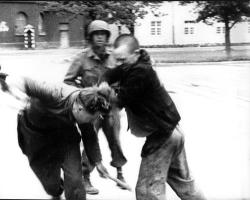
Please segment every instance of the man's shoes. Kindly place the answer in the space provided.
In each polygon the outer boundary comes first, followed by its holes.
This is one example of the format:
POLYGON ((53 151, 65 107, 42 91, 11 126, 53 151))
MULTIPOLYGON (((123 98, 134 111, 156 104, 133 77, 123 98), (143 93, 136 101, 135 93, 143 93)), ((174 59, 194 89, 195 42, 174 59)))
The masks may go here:
MULTIPOLYGON (((126 183, 125 179, 124 179, 122 171, 118 171, 117 174, 117 179, 118 179, 123 182, 126 183)), ((117 182, 117 186, 120 188, 126 190, 124 189, 128 189, 124 187, 118 183, 117 182)))
POLYGON ((95 195, 99 194, 99 190, 92 185, 89 177, 84 177, 83 181, 85 189, 87 194, 94 195, 95 195))

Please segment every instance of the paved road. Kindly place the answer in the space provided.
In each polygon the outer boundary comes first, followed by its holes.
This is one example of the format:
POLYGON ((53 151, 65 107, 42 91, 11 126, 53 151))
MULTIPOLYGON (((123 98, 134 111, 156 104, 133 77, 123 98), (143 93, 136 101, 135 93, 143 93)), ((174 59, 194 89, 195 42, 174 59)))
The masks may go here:
MULTIPOLYGON (((194 176, 206 195, 211 199, 235 199, 250 198, 250 174, 249 170, 250 160, 250 126, 249 122, 250 116, 250 87, 249 83, 250 73, 249 62, 228 62, 224 63, 190 64, 167 65, 156 67, 158 73, 162 82, 170 92, 182 116, 181 125, 185 132, 186 138, 186 146, 189 163, 194 176)), ((17 144, 16 133, 16 111, 11 109, 0 106, 0 156, 1 160, 0 171, 0 198, 48 198, 38 181, 30 169, 25 156, 23 156, 17 144)), ((32 76, 33 78, 43 80, 58 81, 62 79, 69 64, 67 55, 62 55, 42 54, 44 55, 0 56, 0 60, 3 70, 15 74, 32 76)), ((139 139, 126 132, 127 124, 125 114, 122 110, 122 133, 121 138, 123 149, 129 161, 124 169, 126 180, 131 186, 135 187, 140 161, 140 151, 145 139, 139 139)), ((112 200, 135 200, 134 192, 121 191, 112 181, 99 178, 97 172, 93 172, 93 182, 100 190, 100 195, 94 196, 89 196, 89 199, 112 200)), ((115 170, 109 166, 110 154, 104 135, 99 133, 104 162, 111 174, 115 175, 115 170)), ((168 197, 173 200, 178 199, 167 186, 168 197)))

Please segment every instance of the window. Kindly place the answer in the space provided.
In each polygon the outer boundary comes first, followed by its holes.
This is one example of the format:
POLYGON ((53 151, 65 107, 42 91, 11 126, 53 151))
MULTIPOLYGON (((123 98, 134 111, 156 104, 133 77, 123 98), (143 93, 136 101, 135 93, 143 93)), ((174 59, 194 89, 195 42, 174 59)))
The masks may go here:
POLYGON ((23 35, 24 33, 24 28, 27 24, 27 15, 25 13, 21 12, 17 14, 15 21, 15 34, 18 35, 23 35))
POLYGON ((184 30, 184 34, 194 34, 194 27, 185 27, 184 30))
POLYGON ((151 35, 161 35, 161 21, 151 21, 151 35))
POLYGON ((216 33, 219 34, 221 33, 221 27, 216 27, 216 33))
POLYGON ((184 34, 194 34, 194 27, 195 25, 193 24, 197 23, 193 20, 185 20, 184 23, 186 27, 184 27, 184 34))
POLYGON ((189 33, 188 29, 189 31, 188 27, 185 27, 184 30, 184 34, 188 34, 189 33))
POLYGON ((190 34, 194 34, 194 27, 190 27, 190 34))
POLYGON ((45 35, 46 34, 44 24, 44 17, 42 13, 39 14, 38 25, 38 34, 41 35, 45 35))
POLYGON ((225 33, 225 27, 216 27, 216 33, 218 34, 225 33))
POLYGON ((190 24, 195 23, 197 23, 193 20, 188 20, 184 21, 185 24, 192 23, 190 24))

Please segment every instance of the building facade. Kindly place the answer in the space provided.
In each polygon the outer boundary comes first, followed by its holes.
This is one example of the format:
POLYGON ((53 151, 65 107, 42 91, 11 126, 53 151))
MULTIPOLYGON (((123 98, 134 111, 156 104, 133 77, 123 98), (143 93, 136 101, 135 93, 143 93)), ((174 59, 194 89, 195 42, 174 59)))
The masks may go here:
MULTIPOLYGON (((72 46, 82 46, 86 44, 85 35, 85 29, 87 22, 82 16, 72 19, 67 16, 60 16, 53 12, 42 12, 42 6, 36 1, 0 1, 0 47, 7 47, 24 48, 24 27, 31 24, 34 28, 35 38, 35 47, 38 48, 66 48, 72 46)), ((193 11, 194 5, 190 4, 186 6, 181 6, 178 1, 168 1, 158 4, 158 9, 147 8, 148 14, 142 19, 137 19, 135 26, 135 35, 138 39, 141 45, 146 46, 164 46, 187 45, 206 45, 223 44, 225 39, 225 29, 223 23, 215 23, 211 26, 201 22, 195 23, 196 16, 193 11)), ((231 31, 231 44, 242 43, 250 43, 250 19, 248 21, 236 24, 231 31)), ((111 35, 110 40, 111 44, 120 33, 129 33, 129 30, 123 26, 114 24, 110 24, 111 35)))
MULTIPOLYGON (((149 8, 147 9, 148 13, 143 19, 138 19, 135 26, 135 35, 139 40, 141 45, 199 45, 220 44, 224 43, 225 38, 224 34, 225 32, 224 23, 215 23, 212 25, 207 25, 203 22, 195 23, 196 15, 193 11, 194 9, 194 4, 190 4, 185 6, 181 6, 178 1, 173 1, 171 2, 163 2, 157 11, 153 12, 149 8)), ((231 43, 250 43, 250 20, 245 22, 239 23, 234 26, 231 31, 231 43)))
POLYGON ((66 48, 70 46, 74 46, 83 45, 85 42, 84 31, 85 21, 83 17, 81 16, 71 20, 66 16, 59 16, 52 12, 42 12, 42 7, 38 2, 34 1, 0 1, 0 47, 7 47, 24 48, 24 28, 28 25, 33 26, 35 31, 35 42, 36 48, 43 47, 59 47, 66 48))

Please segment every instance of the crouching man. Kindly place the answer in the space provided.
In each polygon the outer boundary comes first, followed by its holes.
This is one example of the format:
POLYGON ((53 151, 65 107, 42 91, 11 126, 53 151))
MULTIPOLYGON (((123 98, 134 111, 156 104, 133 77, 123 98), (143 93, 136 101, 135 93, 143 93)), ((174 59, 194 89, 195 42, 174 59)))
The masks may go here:
MULTIPOLYGON (((65 191, 65 196, 67 200, 86 200, 86 193, 81 179, 82 175, 81 164, 81 157, 79 143, 81 138, 78 131, 78 124, 95 121, 101 114, 108 112, 110 108, 109 99, 111 90, 106 84, 99 87, 92 87, 80 89, 64 84, 57 86, 37 82, 28 78, 22 78, 18 79, 8 76, 5 81, 8 92, 23 101, 27 101, 27 106, 18 113, 18 124, 17 128, 19 145, 22 151, 28 158, 30 166, 33 171, 44 187, 45 191, 55 199, 60 199, 60 195, 65 191), (60 174, 61 168, 63 171, 63 180, 60 174)), ((96 164, 97 169, 104 177, 107 173, 106 169, 100 162, 96 164)), ((86 141, 83 145, 93 145, 89 148, 93 148, 97 137, 94 133, 91 142, 86 141)), ((87 155, 93 157, 96 155, 87 155)))
POLYGON ((135 36, 124 34, 118 37, 114 43, 114 55, 117 67, 106 72, 102 80, 111 84, 115 82, 119 82, 120 89, 118 90, 117 99, 117 106, 124 107, 127 114, 128 123, 131 133, 139 137, 146 137, 146 141, 142 150, 142 158, 139 175, 136 188, 136 200, 165 200, 165 183, 167 182, 182 200, 201 200, 205 199, 203 195, 197 188, 189 170, 186 157, 184 145, 184 136, 178 124, 180 120, 180 116, 174 103, 165 89, 161 84, 156 73, 153 69, 149 56, 145 50, 139 49, 139 44, 135 36))

